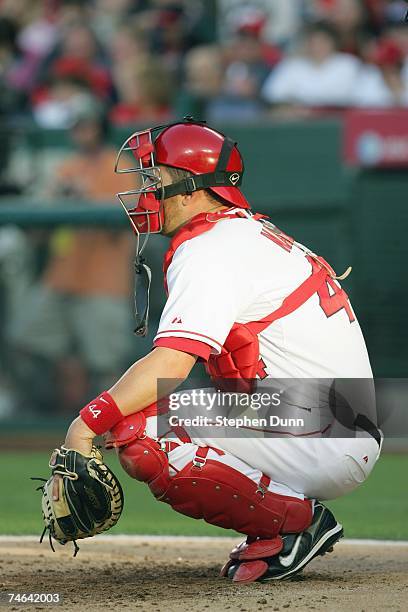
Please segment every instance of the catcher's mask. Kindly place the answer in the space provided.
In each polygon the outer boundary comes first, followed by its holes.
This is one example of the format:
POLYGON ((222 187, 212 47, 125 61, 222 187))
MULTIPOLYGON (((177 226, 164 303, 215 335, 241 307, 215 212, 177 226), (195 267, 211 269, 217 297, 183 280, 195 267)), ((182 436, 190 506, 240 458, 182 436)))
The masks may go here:
POLYGON ((204 122, 195 121, 187 116, 183 121, 155 127, 134 133, 122 144, 117 157, 115 169, 116 173, 135 173, 137 183, 134 189, 117 194, 136 235, 161 233, 163 225, 163 200, 181 194, 189 194, 202 189, 209 189, 220 196, 229 204, 243 208, 249 208, 249 204, 239 189, 244 171, 244 164, 235 142, 221 133, 206 126, 204 122), (193 175, 170 185, 163 186, 160 165, 186 170, 193 175), (124 157, 130 151, 137 164, 128 168, 128 161, 124 163, 124 157))
POLYGON ((239 188, 241 184, 244 171, 243 161, 235 142, 221 133, 206 126, 205 122, 197 121, 187 116, 183 121, 155 127, 133 133, 122 145, 116 158, 115 173, 134 173, 136 177, 136 184, 134 189, 118 193, 118 197, 128 217, 137 238, 136 269, 136 293, 140 297, 136 301, 137 334, 143 335, 147 332, 148 295, 151 273, 141 255, 146 245, 149 235, 159 233, 163 230, 164 214, 163 203, 165 199, 184 194, 191 194, 198 190, 209 189, 222 198, 227 204, 248 209, 249 205, 239 188), (189 171, 193 175, 164 187, 160 167, 161 165, 189 171), (129 151, 136 163, 129 167, 128 155, 129 151), (145 289, 142 293, 138 290, 141 282, 145 289), (140 235, 146 236, 140 245, 140 235))

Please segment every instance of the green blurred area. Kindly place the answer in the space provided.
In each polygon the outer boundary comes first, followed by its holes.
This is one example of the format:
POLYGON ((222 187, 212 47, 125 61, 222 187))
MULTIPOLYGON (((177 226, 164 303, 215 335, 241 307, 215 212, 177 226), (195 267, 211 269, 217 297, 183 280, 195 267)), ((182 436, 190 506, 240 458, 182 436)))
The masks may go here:
MULTIPOLYGON (((346 538, 408 539, 408 497, 406 491, 406 474, 408 466, 408 455, 396 455, 382 455, 368 481, 353 493, 328 504, 344 527, 346 538)), ((40 509, 41 493, 34 490, 38 483, 29 480, 31 476, 48 477, 47 461, 48 453, 37 452, 4 452, 0 454, 0 489, 3 493, 0 505, 0 529, 2 534, 40 534, 43 527, 40 509)), ((125 507, 124 512, 118 524, 110 533, 177 535, 235 535, 233 532, 210 526, 203 521, 194 520, 178 514, 165 504, 156 501, 146 486, 131 479, 121 469, 114 454, 107 453, 105 459, 119 477, 124 489, 125 497, 125 507)))

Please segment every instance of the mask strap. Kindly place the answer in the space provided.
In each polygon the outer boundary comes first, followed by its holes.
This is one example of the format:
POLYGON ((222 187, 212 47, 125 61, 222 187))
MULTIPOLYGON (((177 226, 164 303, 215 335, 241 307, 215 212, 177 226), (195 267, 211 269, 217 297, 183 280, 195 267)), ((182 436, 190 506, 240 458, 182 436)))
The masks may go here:
POLYGON ((216 172, 226 172, 226 170, 232 151, 236 144, 232 139, 227 136, 224 139, 218 160, 216 168, 216 172))

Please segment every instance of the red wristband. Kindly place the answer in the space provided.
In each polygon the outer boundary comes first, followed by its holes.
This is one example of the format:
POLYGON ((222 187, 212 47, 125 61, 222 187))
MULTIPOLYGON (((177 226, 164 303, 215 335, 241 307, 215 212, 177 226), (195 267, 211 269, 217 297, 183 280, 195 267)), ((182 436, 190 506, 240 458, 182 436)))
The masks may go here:
POLYGON ((105 391, 100 395, 89 403, 79 412, 82 419, 86 424, 97 436, 105 433, 111 429, 120 421, 124 418, 124 416, 119 409, 114 400, 109 393, 105 391))

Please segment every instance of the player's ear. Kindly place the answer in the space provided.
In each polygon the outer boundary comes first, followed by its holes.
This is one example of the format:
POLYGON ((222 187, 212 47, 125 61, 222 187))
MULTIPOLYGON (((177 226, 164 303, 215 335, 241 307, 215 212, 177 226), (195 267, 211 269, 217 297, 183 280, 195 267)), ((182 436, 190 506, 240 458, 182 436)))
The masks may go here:
MULTIPOLYGON (((192 204, 193 203, 193 199, 195 194, 184 194, 181 199, 181 202, 182 206, 188 206, 192 204)), ((197 193, 196 191, 195 193, 197 193)))

